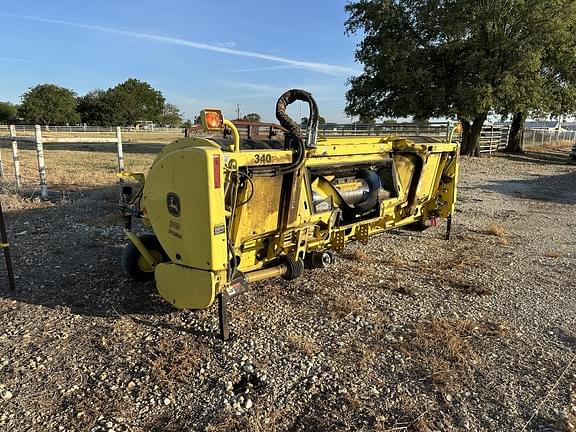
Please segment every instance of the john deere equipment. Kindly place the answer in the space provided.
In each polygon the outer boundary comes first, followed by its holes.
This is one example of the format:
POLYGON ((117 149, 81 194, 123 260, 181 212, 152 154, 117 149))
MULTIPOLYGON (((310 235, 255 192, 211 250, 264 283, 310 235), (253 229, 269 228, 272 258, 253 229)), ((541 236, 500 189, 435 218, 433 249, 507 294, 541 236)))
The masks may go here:
POLYGON ((153 163, 148 174, 127 174, 140 183, 134 192, 129 185, 122 189, 121 208, 129 241, 122 258, 124 270, 136 280, 155 280, 159 294, 176 308, 193 309, 208 308, 218 299, 221 335, 224 340, 229 337, 227 300, 247 290, 252 283, 276 277, 292 280, 302 275, 306 268, 325 268, 334 261, 333 251, 340 252, 351 241, 367 242, 371 236, 399 227, 423 228, 435 224, 438 218, 448 218, 449 226, 454 209, 459 162, 457 144, 429 140, 422 142, 391 136, 362 136, 318 137, 318 107, 311 94, 302 90, 289 90, 280 97, 276 106, 276 116, 285 133, 278 139, 259 140, 241 139, 234 124, 223 118, 221 111, 214 109, 202 110, 201 117, 203 129, 214 132, 213 138, 190 137, 178 140, 165 147, 153 163), (298 100, 308 103, 310 111, 307 134, 303 136, 298 126, 286 113, 286 106, 298 100), (132 231, 132 217, 139 217, 151 233, 139 236, 132 231))

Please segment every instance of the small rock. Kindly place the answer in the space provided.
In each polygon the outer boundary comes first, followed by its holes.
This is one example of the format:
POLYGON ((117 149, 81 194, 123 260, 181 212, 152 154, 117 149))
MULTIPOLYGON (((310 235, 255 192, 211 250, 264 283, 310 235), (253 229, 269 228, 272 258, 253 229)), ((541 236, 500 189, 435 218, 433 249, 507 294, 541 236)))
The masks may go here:
POLYGON ((163 399, 164 406, 165 405, 167 406, 171 404, 171 400, 167 397, 163 399))
POLYGON ((247 399, 247 400, 245 404, 245 409, 249 409, 252 408, 253 404, 251 400, 252 399, 247 399))
POLYGON ((11 399, 12 399, 13 395, 10 391, 5 391, 2 397, 3 397, 3 399, 7 401, 11 399))

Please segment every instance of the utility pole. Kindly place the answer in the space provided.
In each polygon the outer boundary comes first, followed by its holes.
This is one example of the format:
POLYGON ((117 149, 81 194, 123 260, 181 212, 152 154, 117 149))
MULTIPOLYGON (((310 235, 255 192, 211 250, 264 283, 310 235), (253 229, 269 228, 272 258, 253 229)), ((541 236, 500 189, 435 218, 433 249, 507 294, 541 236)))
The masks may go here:
POLYGON ((241 105, 237 104, 237 119, 240 120, 240 106, 241 105))

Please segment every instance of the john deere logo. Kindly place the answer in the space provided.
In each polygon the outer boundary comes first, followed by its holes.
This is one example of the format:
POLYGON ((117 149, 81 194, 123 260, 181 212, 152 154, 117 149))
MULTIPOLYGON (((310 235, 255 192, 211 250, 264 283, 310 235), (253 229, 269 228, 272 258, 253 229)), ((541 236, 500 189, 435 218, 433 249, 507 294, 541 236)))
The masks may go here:
POLYGON ((178 195, 174 193, 171 192, 167 194, 167 207, 170 214, 176 217, 179 217, 181 213, 181 208, 180 199, 178 195))

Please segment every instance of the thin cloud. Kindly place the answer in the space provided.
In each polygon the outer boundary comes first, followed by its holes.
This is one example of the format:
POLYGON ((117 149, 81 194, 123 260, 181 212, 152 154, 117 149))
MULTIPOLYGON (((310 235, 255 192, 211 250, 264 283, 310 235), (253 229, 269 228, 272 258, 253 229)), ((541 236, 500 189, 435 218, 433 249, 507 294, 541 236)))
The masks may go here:
POLYGON ((360 73, 359 71, 351 68, 337 65, 304 61, 278 56, 243 50, 211 44, 201 43, 179 38, 146 33, 128 31, 95 25, 31 16, 0 13, 1 16, 46 23, 55 24, 89 30, 104 32, 110 34, 141 39, 175 45, 225 54, 252 58, 269 61, 286 65, 296 68, 304 69, 334 76, 347 76, 360 73))
POLYGON ((268 71, 273 70, 290 69, 294 67, 291 65, 281 64, 283 65, 277 65, 260 67, 252 68, 244 68, 232 70, 230 72, 232 73, 251 72, 268 71))

